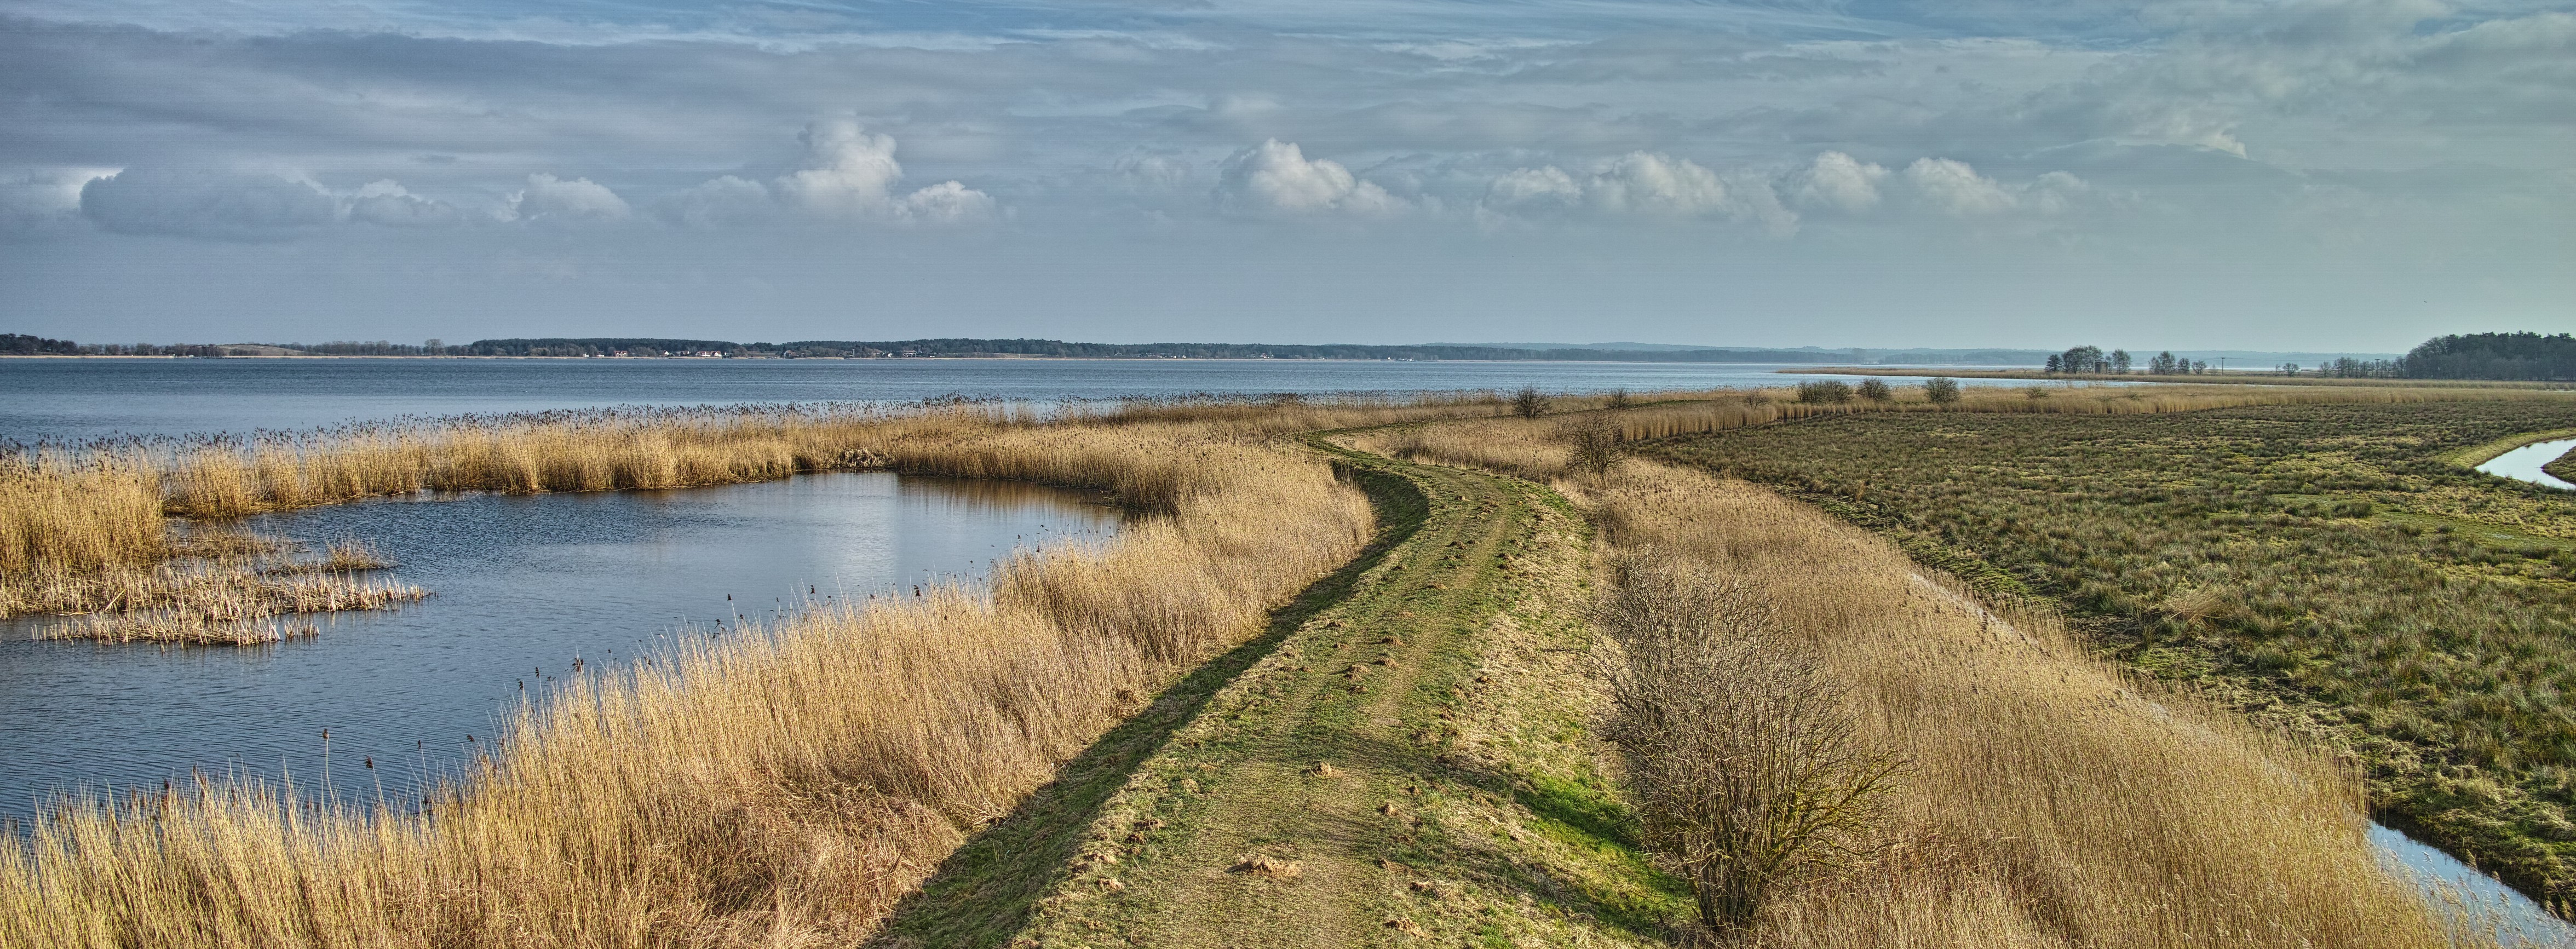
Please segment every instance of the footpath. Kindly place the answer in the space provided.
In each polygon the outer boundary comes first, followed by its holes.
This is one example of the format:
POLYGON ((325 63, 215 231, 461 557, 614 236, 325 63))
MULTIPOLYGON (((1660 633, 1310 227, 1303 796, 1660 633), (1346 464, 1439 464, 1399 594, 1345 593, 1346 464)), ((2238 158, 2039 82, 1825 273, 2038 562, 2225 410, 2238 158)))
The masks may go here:
POLYGON ((1381 535, 1364 555, 1275 614, 1268 633, 1195 671, 1089 750, 1016 812, 984 829, 890 920, 877 944, 892 947, 1324 947, 1430 945, 1660 946, 1687 903, 1681 883, 1651 870, 1630 838, 1628 817, 1601 772, 1605 754, 1586 732, 1602 700, 1583 612, 1590 599, 1590 530, 1561 497, 1538 485, 1480 472, 1403 463, 1338 447, 1319 434, 1307 440, 1371 492, 1381 535))

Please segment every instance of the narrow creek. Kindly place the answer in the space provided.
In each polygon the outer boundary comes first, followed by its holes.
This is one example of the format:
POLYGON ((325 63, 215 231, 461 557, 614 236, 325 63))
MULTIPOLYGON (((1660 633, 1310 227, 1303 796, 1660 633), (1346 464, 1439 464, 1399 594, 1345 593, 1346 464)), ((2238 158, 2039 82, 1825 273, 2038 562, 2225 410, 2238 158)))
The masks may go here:
POLYGON ((432 590, 430 599, 393 610, 320 616, 321 635, 266 647, 171 648, 33 640, 40 618, 0 622, 0 818, 26 818, 42 800, 63 790, 158 789, 164 781, 230 772, 315 786, 324 774, 326 728, 330 784, 344 797, 398 796, 471 757, 520 699, 573 672, 618 667, 682 637, 718 633, 794 612, 808 602, 912 595, 915 585, 947 580, 976 584, 1012 549, 1099 542, 1115 532, 1127 514, 1093 493, 1021 483, 833 472, 754 484, 666 491, 383 500, 255 517, 243 525, 253 532, 311 542, 363 537, 398 564, 382 575, 432 590))
POLYGON ((2529 444, 2504 453, 2476 467, 2481 472, 2564 490, 2576 490, 2576 484, 2556 477, 2543 470, 2544 466, 2576 447, 2576 439, 2560 439, 2529 444))
POLYGON ((2549 913, 2536 902, 2449 855, 2396 830, 2373 822, 2367 834, 2384 865, 2413 882, 2437 911, 2456 913, 2478 930, 2491 930, 2503 947, 2576 947, 2576 926, 2549 913))

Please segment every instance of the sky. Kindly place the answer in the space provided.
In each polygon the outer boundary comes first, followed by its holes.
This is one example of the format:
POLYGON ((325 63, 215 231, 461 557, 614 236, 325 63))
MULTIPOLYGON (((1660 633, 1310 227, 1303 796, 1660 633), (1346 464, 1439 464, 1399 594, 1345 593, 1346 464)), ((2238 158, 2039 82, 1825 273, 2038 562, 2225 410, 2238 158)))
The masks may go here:
POLYGON ((1638 341, 1743 346, 2257 348, 2398 352, 2439 332, 2576 329, 2576 3, 2297 0, 1693 2, 1650 0, 991 0, 687 3, 670 0, 0 0, 0 330, 102 342, 239 342, 612 335, 762 340, 1014 336, 1126 342, 1638 341))

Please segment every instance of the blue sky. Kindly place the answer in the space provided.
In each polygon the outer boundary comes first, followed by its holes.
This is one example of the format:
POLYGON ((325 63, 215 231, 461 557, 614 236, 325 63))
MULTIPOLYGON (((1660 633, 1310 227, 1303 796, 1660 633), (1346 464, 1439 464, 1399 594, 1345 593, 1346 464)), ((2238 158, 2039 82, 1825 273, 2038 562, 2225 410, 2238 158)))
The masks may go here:
POLYGON ((2576 12, 2565 4, 2386 2, 1958 3, 1380 2, 506 3, 14 1, 0 5, 0 327, 87 340, 209 341, 636 334, 762 339, 994 335, 1130 341, 1641 340, 1740 345, 2241 347, 2400 350, 2437 331, 2576 327, 2576 12))

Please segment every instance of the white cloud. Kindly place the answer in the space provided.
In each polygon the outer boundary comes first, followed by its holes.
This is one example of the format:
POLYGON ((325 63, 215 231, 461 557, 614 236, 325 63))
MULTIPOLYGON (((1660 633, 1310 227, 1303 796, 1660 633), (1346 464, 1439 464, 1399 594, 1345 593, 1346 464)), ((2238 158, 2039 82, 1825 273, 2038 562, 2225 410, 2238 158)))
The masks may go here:
POLYGON ((1881 199, 1877 183, 1889 175, 1889 170, 1873 163, 1862 162, 1840 151, 1827 151, 1818 154, 1811 165, 1798 176, 1794 194, 1799 203, 1813 207, 1828 207, 1848 213, 1858 213, 1876 206, 1881 199))
POLYGON ((809 215, 838 219, 883 217, 938 222, 955 222, 990 217, 998 206, 990 196, 951 179, 897 197, 893 188, 903 177, 903 169, 894 157, 897 145, 891 136, 869 133, 855 122, 841 120, 811 125, 802 136, 807 148, 807 167, 778 178, 773 192, 784 205, 809 215))
POLYGON ((127 168, 117 174, 90 180, 80 189, 80 213, 110 231, 138 234, 169 234, 240 239, 276 238, 294 230, 333 223, 339 216, 335 199, 310 183, 272 175, 147 168, 127 168))
POLYGON ((1553 166, 1514 169, 1492 180, 1478 209, 1480 216, 1498 213, 1522 217, 1539 217, 1581 211, 1599 214, 1685 218, 1718 215, 1730 218, 1758 220, 1777 234, 1795 231, 1797 216, 1779 203, 1768 183, 1741 176, 1731 183, 1719 173, 1691 161, 1640 150, 1602 163, 1593 173, 1580 177, 1553 166))
POLYGON ((512 195, 510 201, 512 217, 522 220, 563 219, 615 220, 631 216, 631 210, 625 201, 609 189, 584 178, 561 180, 550 174, 536 173, 529 176, 526 188, 512 195))
POLYGON ((2015 197, 1994 180, 1979 174, 1967 163, 1948 158, 1919 158, 1904 170, 1904 178, 1923 202, 1946 213, 1963 216, 1994 214, 2012 210, 2018 203, 2015 197))
POLYGON ((401 184, 388 179, 370 183, 349 196, 343 205, 347 220, 393 227, 447 226, 461 222, 465 215, 452 205, 411 195, 401 184))
POLYGON ((1306 159, 1298 145, 1271 139, 1256 147, 1243 150, 1227 160, 1221 168, 1218 190, 1221 205, 1238 210, 1312 214, 1334 212, 1365 216, 1384 216, 1408 210, 1409 204, 1370 181, 1360 179, 1340 163, 1327 159, 1306 159))
POLYGON ((1729 191, 1714 172, 1691 161, 1640 151, 1620 157, 1592 178, 1586 190, 1590 201, 1607 211, 1690 216, 1726 209, 1729 191))

